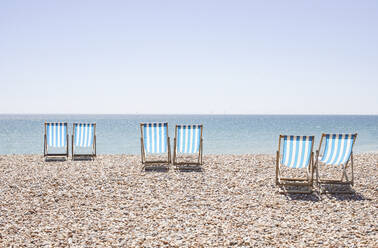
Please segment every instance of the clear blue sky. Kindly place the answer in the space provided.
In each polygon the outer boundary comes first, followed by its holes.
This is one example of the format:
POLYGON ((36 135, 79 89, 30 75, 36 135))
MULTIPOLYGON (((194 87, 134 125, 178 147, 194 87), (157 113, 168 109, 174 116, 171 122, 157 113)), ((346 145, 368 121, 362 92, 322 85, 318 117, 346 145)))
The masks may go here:
POLYGON ((193 1, 105 1, 1 0, 0 5, 0 113, 133 113, 188 114, 193 113, 210 114, 378 114, 378 1, 328 1, 251 1, 193 1))

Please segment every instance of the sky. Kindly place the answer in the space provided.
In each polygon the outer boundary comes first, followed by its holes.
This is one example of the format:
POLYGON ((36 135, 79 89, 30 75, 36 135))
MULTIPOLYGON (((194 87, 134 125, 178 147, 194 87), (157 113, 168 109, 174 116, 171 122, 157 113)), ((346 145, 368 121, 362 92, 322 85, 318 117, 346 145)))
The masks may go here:
POLYGON ((269 1, 237 0, 143 1, 105 1, 1 0, 0 5, 0 113, 39 114, 63 113, 86 114, 378 114, 378 1, 333 0, 313 1, 269 1))

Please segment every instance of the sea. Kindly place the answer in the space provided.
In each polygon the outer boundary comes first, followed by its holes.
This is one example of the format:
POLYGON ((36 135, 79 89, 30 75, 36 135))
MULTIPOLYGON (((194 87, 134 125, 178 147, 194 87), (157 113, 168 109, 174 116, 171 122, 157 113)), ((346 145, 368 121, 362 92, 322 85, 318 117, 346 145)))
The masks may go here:
POLYGON ((97 154, 140 154, 140 122, 168 122, 169 134, 173 148, 174 129, 176 124, 203 124, 204 154, 274 154, 278 147, 278 138, 280 134, 297 135, 315 135, 315 150, 317 149, 322 133, 358 133, 354 149, 354 153, 378 152, 378 115, 67 115, 9 115, 1 114, 0 119, 0 154, 43 154, 44 122, 68 122, 69 134, 72 134, 72 123, 77 122, 96 122, 97 154))

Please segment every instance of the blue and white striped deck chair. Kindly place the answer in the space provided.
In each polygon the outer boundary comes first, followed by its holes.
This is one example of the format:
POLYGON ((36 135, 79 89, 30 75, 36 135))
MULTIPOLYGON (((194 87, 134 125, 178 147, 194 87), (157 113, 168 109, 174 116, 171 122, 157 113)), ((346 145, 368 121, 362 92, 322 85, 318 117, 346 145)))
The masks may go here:
POLYGON ((171 159, 170 152, 170 139, 168 135, 168 123, 140 123, 141 135, 141 154, 142 164, 149 164, 158 163, 162 164, 165 163, 169 164, 171 159), (167 160, 147 160, 147 156, 151 157, 151 155, 162 155, 167 153, 167 160))
POLYGON ((176 125, 175 131, 174 146, 173 163, 174 165, 185 164, 189 165, 191 164, 198 165, 202 165, 203 141, 202 137, 203 131, 203 125, 176 125), (197 162, 177 162, 177 154, 198 154, 197 162))
POLYGON ((50 122, 44 124, 45 131, 44 140, 44 157, 67 157, 68 159, 68 136, 67 123, 54 123, 50 122), (53 150, 53 152, 49 152, 49 150, 53 150), (63 150, 63 152, 59 152, 59 150, 63 150))
POLYGON ((309 190, 303 191, 287 190, 287 192, 292 193, 311 193, 313 185, 313 175, 314 169, 313 156, 313 152, 314 136, 302 136, 280 135, 279 140, 279 145, 277 153, 276 162, 276 185, 285 187, 288 186, 304 186, 309 190), (300 169, 305 169, 306 173, 306 178, 287 178, 281 177, 281 166, 285 166, 289 168, 300 169), (282 157, 280 153, 281 149, 282 145, 282 157))
MULTIPOLYGON (((351 185, 353 186, 354 182, 353 161, 353 146, 356 140, 357 134, 322 134, 321 140, 319 146, 319 150, 317 150, 316 155, 317 160, 316 163, 316 173, 317 183, 351 185), (341 179, 321 179, 320 177, 319 170, 324 166, 336 166, 342 168, 342 175, 341 179), (351 180, 348 179, 347 170, 350 163, 351 167, 351 180), (324 146, 322 150, 323 139, 324 141, 324 146)), ((352 192, 350 191, 344 191, 347 192, 352 192)))
POLYGON ((85 157, 94 158, 96 155, 96 124, 94 123, 75 123, 73 124, 72 147, 72 157, 73 159, 81 157, 85 157), (82 152, 78 152, 78 150, 85 150, 86 152, 80 151, 82 152))

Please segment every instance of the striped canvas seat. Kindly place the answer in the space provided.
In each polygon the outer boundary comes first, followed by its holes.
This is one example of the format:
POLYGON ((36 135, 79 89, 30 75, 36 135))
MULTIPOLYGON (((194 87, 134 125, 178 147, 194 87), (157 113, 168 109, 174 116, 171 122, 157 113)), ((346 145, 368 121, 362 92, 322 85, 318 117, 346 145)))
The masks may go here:
POLYGON ((146 153, 167 153, 168 151, 167 136, 168 138, 167 127, 168 123, 145 123, 141 124, 143 136, 144 144, 144 149, 146 153))
POLYGON ((94 140, 94 134, 95 136, 94 130, 95 124, 93 123, 77 123, 79 124, 74 124, 74 134, 75 134, 74 138, 74 142, 75 146, 80 147, 92 147, 94 140))
MULTIPOLYGON (((323 134, 317 151, 316 176, 318 185, 326 184, 331 185, 354 185, 354 173, 353 150, 353 146, 357 137, 357 134, 323 134), (341 169, 342 173, 341 179, 333 177, 328 173, 324 173, 322 174, 320 169, 327 165, 331 165, 341 169), (323 151, 322 155, 319 154, 323 151), (322 146, 324 149, 322 150, 322 146)), ((330 190, 330 188, 324 187, 322 192, 341 193, 353 193, 354 191, 349 188, 344 188, 343 190, 339 191, 330 190)))
POLYGON ((202 165, 203 149, 203 144, 202 135, 203 125, 176 125, 175 132, 174 146, 173 163, 175 165, 202 165), (184 154, 198 154, 197 161, 193 161, 193 159, 188 160, 187 156, 181 156, 184 154), (177 155, 182 154, 179 156, 177 155))
POLYGON ((313 177, 314 167, 313 154, 314 136, 302 136, 284 135, 280 135, 278 150, 276 156, 276 185, 280 186, 281 193, 311 193, 313 189, 313 177), (281 170, 281 166, 298 169, 296 173, 300 173, 300 170, 306 173, 306 177, 301 176, 299 177, 293 177, 295 173, 292 175, 288 174, 286 170, 281 170), (296 189, 290 188, 291 187, 300 187, 296 189), (280 155, 282 150, 282 156, 280 155), (287 176, 283 175, 287 174, 287 176))
POLYGON ((201 130, 202 126, 200 125, 177 125, 177 138, 176 151, 180 153, 198 153, 200 148, 201 130))
POLYGON ((313 136, 283 136, 283 154, 281 164, 291 168, 305 168, 309 166, 312 151, 313 143, 313 136))
POLYGON ((354 141, 356 134, 327 134, 323 137, 325 138, 325 143, 323 156, 320 158, 319 162, 330 165, 340 165, 345 164, 348 162, 351 155, 354 141))
POLYGON ((67 132, 67 123, 46 123, 45 125, 46 131, 46 135, 47 145, 50 147, 66 147, 67 143, 67 138, 66 140, 67 132))

